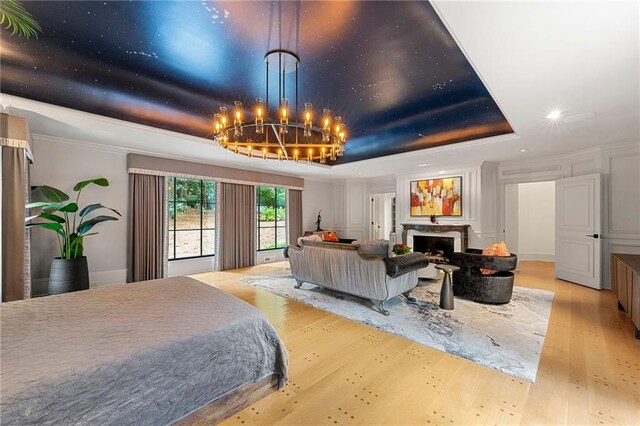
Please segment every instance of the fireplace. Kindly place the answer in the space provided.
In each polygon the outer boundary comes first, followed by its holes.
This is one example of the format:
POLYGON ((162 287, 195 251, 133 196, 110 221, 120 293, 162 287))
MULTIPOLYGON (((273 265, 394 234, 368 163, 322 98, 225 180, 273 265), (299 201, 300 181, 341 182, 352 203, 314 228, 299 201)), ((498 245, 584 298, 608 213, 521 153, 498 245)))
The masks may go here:
POLYGON ((439 271, 435 269, 435 265, 439 263, 447 263, 450 259, 453 253, 458 251, 462 252, 467 249, 468 233, 469 224, 459 225, 412 224, 403 224, 402 241, 411 247, 417 252, 430 252, 430 265, 418 271, 419 278, 435 278, 439 277, 439 271))
POLYGON ((413 252, 420 252, 426 254, 429 258, 430 262, 437 263, 448 263, 455 249, 455 238, 451 237, 417 235, 413 235, 413 252))

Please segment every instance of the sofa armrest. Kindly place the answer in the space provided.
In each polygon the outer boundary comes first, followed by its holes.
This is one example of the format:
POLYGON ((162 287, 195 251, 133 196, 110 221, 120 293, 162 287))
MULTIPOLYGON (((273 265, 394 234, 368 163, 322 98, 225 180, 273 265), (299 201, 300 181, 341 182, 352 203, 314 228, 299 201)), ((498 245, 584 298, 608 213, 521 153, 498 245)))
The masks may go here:
POLYGON ((383 258, 386 268, 386 274, 392 278, 396 278, 409 272, 427 267, 430 264, 427 256, 421 253, 408 253, 410 254, 400 255, 395 257, 383 258))

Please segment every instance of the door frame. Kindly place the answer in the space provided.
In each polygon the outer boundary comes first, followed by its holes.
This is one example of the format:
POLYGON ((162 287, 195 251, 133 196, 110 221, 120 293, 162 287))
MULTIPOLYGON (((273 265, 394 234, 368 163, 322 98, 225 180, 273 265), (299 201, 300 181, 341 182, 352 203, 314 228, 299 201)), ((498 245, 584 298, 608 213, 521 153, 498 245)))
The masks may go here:
MULTIPOLYGON (((369 239, 373 239, 373 223, 372 225, 373 217, 373 204, 372 200, 375 195, 388 195, 393 194, 394 197, 398 197, 396 191, 377 191, 375 192, 367 192, 367 202, 368 206, 367 213, 368 211, 367 222, 367 235, 369 239)), ((390 226, 390 234, 397 231, 390 226)), ((397 211, 396 213, 396 222, 397 220, 397 211)))
POLYGON ((497 234, 499 240, 504 240, 505 232, 505 186, 508 184, 535 183, 553 181, 564 178, 563 172, 559 171, 546 174, 529 177, 518 177, 506 179, 499 179, 499 198, 498 221, 498 226, 499 226, 497 234))

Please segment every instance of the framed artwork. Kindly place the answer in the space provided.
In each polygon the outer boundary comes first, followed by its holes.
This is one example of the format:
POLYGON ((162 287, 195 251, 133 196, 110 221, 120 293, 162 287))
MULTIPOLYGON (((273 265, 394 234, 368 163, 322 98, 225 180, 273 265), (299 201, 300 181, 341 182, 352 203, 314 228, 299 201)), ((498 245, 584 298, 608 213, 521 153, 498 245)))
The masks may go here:
POLYGON ((439 178, 420 180, 410 182, 410 214, 412 217, 445 216, 462 216, 462 176, 453 177, 439 178))

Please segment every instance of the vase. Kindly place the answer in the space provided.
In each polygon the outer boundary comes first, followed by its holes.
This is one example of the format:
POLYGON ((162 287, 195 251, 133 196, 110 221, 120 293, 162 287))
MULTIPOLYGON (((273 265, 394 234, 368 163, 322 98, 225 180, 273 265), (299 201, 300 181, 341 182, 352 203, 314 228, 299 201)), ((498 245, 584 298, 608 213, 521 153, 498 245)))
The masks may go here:
POLYGON ((89 277, 87 259, 84 255, 76 259, 70 259, 54 258, 52 261, 49 281, 48 292, 51 295, 89 289, 89 277))

